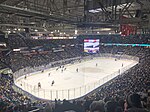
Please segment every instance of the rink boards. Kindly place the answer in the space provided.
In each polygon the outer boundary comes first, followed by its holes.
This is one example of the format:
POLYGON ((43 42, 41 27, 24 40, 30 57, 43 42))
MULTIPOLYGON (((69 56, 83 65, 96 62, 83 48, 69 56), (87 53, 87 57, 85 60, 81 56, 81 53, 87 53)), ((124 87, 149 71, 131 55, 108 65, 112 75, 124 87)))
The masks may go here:
POLYGON ((116 61, 115 58, 98 57, 90 60, 83 61, 80 63, 68 64, 63 67, 64 68, 57 67, 48 69, 43 72, 40 71, 35 73, 27 74, 25 79, 25 76, 19 77, 15 82, 16 85, 24 90, 37 97, 43 99, 53 100, 57 99, 61 99, 61 100, 65 99, 69 100, 71 99, 75 99, 83 96, 87 94, 95 89, 100 86, 127 70, 138 63, 138 61, 127 59, 120 59, 116 61), (41 88, 37 87, 39 82, 41 84, 41 88), (54 83, 52 86, 52 81, 54 81, 54 83), (66 70, 63 69, 67 68, 66 69, 66 70))

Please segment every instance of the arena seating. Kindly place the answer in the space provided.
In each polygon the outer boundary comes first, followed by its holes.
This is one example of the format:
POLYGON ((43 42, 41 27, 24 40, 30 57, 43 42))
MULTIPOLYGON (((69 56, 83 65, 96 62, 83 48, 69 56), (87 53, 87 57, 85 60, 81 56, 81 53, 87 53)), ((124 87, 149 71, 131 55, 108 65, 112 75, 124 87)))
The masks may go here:
POLYGON ((141 44, 146 43, 150 43, 149 34, 145 35, 147 34, 138 34, 140 35, 136 34, 138 35, 123 36, 117 35, 79 35, 80 40, 81 39, 86 38, 99 38, 101 43, 113 43, 128 44, 135 44, 133 43, 138 44, 136 43, 141 44))
MULTIPOLYGON (((11 74, 0 74, 0 112, 25 112, 29 111, 33 112, 58 112, 66 111, 87 112, 92 112, 96 111, 101 112, 146 112, 150 111, 150 48, 139 47, 123 46, 106 46, 100 45, 100 53, 106 53, 117 54, 121 52, 121 55, 127 54, 128 55, 136 56, 140 58, 140 63, 136 66, 132 68, 127 72, 119 76, 115 79, 105 84, 94 91, 92 93, 85 96, 79 99, 71 101, 70 102, 65 100, 63 101, 55 100, 55 106, 53 103, 45 101, 33 101, 28 97, 15 91, 12 86, 13 84, 13 79, 11 74)), ((1 61, 0 66, 1 68, 6 66, 9 64, 11 68, 14 72, 22 68, 27 67, 34 67, 50 63, 56 61, 69 58, 88 55, 82 52, 84 48, 79 44, 82 44, 82 41, 76 40, 39 40, 20 38, 18 35, 14 34, 9 36, 8 41, 8 46, 11 50, 23 47, 27 47, 29 51, 34 50, 31 48, 38 46, 43 46, 45 51, 46 50, 50 51, 43 54, 37 51, 36 54, 25 55, 22 53, 15 52, 11 52, 8 56, 2 57, 1 60, 5 62, 3 64, 1 61), (53 48, 60 48, 65 50, 62 52, 52 52, 53 48), (66 47, 62 47, 63 44, 66 47)), ((143 43, 148 43, 148 36, 146 36, 141 40, 137 40, 135 36, 131 42, 127 38, 123 37, 119 39, 114 39, 112 35, 112 37, 106 38, 102 37, 103 42, 121 42, 122 38, 127 43, 134 43, 138 42, 143 43)), ((139 35, 137 38, 141 38, 139 35)))

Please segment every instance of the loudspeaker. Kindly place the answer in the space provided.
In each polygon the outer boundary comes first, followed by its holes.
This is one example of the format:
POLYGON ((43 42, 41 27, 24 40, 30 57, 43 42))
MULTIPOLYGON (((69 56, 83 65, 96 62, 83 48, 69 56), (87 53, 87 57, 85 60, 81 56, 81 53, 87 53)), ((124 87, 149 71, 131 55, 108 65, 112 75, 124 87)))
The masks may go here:
POLYGON ((29 28, 25 28, 25 32, 28 33, 29 33, 29 28))
POLYGON ((136 10, 135 17, 140 17, 142 12, 140 11, 142 10, 136 10))

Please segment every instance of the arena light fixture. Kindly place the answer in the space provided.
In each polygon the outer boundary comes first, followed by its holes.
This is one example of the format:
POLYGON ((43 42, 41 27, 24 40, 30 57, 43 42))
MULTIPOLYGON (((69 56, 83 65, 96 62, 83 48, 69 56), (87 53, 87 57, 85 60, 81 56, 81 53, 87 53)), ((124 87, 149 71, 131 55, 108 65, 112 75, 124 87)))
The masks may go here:
POLYGON ((90 13, 96 13, 101 11, 95 10, 89 10, 90 13))
POLYGON ((10 32, 12 31, 8 31, 8 34, 12 33, 10 32))
POLYGON ((112 29, 110 28, 101 28, 100 31, 110 31, 112 29))
POLYGON ((47 29, 44 29, 44 31, 47 31, 47 29))
POLYGON ((79 33, 78 32, 78 30, 75 30, 75 34, 79 33))

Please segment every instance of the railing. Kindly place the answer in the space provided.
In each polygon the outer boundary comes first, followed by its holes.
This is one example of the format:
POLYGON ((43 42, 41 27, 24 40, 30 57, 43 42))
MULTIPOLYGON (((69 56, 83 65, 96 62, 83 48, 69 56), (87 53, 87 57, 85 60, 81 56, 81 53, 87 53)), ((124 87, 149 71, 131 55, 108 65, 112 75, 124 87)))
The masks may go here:
MULTIPOLYGON (((129 65, 120 69, 114 73, 107 76, 102 79, 97 81, 93 83, 91 83, 81 86, 77 88, 72 88, 64 90, 44 89, 40 88, 39 89, 37 85, 31 85, 21 80, 20 79, 24 78, 24 74, 28 73, 28 75, 33 75, 39 73, 41 73, 41 71, 35 72, 29 74, 30 71, 35 71, 38 69, 32 68, 28 69, 27 68, 25 72, 22 72, 25 70, 18 71, 14 74, 18 76, 15 77, 15 82, 20 82, 16 84, 16 89, 19 88, 19 91, 23 91, 24 90, 28 92, 25 94, 31 97, 33 97, 34 96, 38 98, 51 100, 60 99, 62 100, 65 99, 69 100, 78 98, 83 96, 89 93, 105 83, 121 74, 126 71, 134 65, 138 63, 139 59, 136 57, 134 57, 126 55, 122 56, 118 55, 104 54, 97 54, 97 55, 85 57, 81 59, 81 58, 74 59, 72 60, 74 63, 78 63, 77 59, 78 60, 83 61, 92 59, 98 57, 104 58, 108 57, 112 58, 121 59, 135 60, 137 62, 132 63, 129 65)), ((41 65, 42 69, 39 66, 38 71, 40 68, 40 70, 44 70, 44 72, 47 68, 48 70, 48 66, 45 67, 41 65)), ((61 61, 61 63, 63 62, 65 61, 61 61)))

